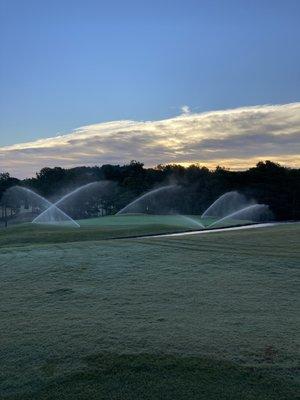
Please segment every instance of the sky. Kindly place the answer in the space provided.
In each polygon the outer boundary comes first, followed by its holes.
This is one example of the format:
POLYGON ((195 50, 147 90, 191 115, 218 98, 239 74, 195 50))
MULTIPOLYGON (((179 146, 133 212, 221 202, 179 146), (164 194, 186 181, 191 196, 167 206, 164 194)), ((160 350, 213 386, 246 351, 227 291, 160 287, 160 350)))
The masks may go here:
POLYGON ((68 166, 108 162, 127 162, 135 158, 149 166, 157 163, 178 162, 184 163, 197 162, 211 166, 222 163, 231 168, 244 168, 261 158, 280 160, 288 165, 299 166, 300 36, 300 2, 296 0, 187 0, 133 1, 53 0, 49 1, 29 0, 0 0, 0 172, 5 170, 22 177, 34 174, 40 167, 57 165, 68 166), (65 147, 62 136, 75 141, 76 146, 65 147), (238 139, 234 144, 236 151, 227 149, 233 136, 238 139), (150 146, 149 126, 156 131, 150 146), (174 137, 180 137, 178 146, 170 145, 174 137), (29 146, 37 161, 28 158, 29 146), (221 114, 224 126, 216 126, 221 114), (101 132, 92 146, 95 131, 101 132), (203 123, 209 119, 214 129, 203 123), (122 144, 118 149, 116 136, 122 144), (163 137, 158 144, 156 135, 163 137))

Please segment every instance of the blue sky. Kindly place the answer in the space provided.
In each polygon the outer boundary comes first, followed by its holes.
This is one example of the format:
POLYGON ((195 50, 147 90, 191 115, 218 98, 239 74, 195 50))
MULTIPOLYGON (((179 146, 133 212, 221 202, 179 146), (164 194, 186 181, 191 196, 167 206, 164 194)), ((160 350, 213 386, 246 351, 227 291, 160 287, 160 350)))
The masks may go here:
POLYGON ((106 121, 126 119, 135 120, 157 120, 179 115, 181 106, 188 105, 194 112, 232 108, 249 105, 289 103, 299 101, 300 85, 300 0, 243 0, 129 1, 56 0, 46 1, 0 0, 1 9, 0 26, 0 146, 43 138, 71 131, 80 126, 106 121))

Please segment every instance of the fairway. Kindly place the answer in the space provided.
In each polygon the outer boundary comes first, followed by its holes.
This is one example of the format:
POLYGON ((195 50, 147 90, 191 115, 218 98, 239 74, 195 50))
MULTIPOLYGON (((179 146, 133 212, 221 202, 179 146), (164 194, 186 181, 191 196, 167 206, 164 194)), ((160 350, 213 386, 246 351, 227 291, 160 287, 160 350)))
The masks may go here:
POLYGON ((188 386, 191 390, 189 398, 216 398, 224 385, 224 370, 228 371, 227 399, 239 398, 239 389, 250 394, 242 398, 294 399, 296 391, 296 369, 299 358, 297 336, 298 328, 296 275, 299 265, 299 223, 258 229, 181 237, 147 238, 116 240, 87 240, 71 242, 68 238, 66 243, 15 244, 17 228, 11 228, 13 240, 1 246, 1 359, 2 371, 0 392, 3 398, 11 399, 44 398, 75 398, 76 393, 85 393, 87 382, 91 391, 85 398, 96 398, 96 393, 103 393, 104 398, 134 398, 133 393, 146 390, 149 398, 183 398, 188 386), (197 383, 201 376, 201 365, 207 361, 212 375, 204 377, 203 383, 197 383), (172 376, 178 383, 178 396, 167 397, 172 391, 170 380, 172 376), (163 397, 156 397, 161 388, 169 388, 163 397), (268 392, 268 384, 260 385, 262 379, 271 385, 268 392), (162 373, 165 378, 165 384, 158 378, 162 373), (202 390, 203 397, 197 397, 197 390, 202 390), (57 397, 57 390, 62 390, 61 397, 57 397), (191 369, 190 375, 186 373, 189 364, 191 369), (131 376, 135 376, 135 383, 131 383, 131 376), (233 386, 240 388, 231 392, 233 386), (218 384, 215 388, 213 376, 218 384))

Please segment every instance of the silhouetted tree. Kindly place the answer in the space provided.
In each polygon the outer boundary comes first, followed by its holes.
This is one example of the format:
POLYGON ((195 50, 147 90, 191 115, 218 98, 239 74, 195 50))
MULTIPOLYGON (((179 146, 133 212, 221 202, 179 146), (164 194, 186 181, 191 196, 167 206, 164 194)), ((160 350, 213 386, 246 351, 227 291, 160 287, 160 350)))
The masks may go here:
POLYGON ((218 197, 227 191, 238 190, 250 198, 255 198, 258 202, 268 204, 274 213, 276 218, 280 220, 295 219, 300 219, 300 169, 287 168, 271 161, 261 161, 256 166, 245 171, 231 171, 221 166, 212 171, 197 164, 186 167, 177 164, 159 165, 154 168, 145 168, 143 163, 133 160, 129 164, 121 165, 84 166, 67 169, 58 167, 52 168, 46 167, 37 173, 36 177, 20 181, 6 173, 0 174, 0 199, 7 188, 16 184, 24 185, 49 198, 53 198, 84 184, 95 181, 108 180, 115 183, 113 190, 101 199, 95 197, 85 202, 89 215, 86 215, 86 209, 76 209, 77 217, 83 217, 96 214, 99 207, 107 212, 116 212, 138 196, 152 189, 162 185, 175 184, 180 185, 183 189, 179 196, 172 195, 171 202, 174 210, 188 214, 200 214, 218 197))

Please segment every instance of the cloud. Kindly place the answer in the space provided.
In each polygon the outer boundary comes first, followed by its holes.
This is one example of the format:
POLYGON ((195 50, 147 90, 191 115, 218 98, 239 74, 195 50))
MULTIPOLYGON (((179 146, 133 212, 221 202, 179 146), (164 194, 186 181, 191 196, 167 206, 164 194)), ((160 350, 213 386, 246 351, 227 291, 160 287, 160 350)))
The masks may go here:
POLYGON ((190 110, 189 106, 185 105, 184 104, 181 108, 182 113, 185 114, 190 114, 191 111, 190 110))
POLYGON ((68 134, 0 148, 0 171, 7 171, 16 176, 23 177, 32 175, 44 166, 56 166, 71 167, 81 165, 91 165, 107 163, 124 163, 134 159, 144 162, 148 167, 163 163, 180 163, 185 165, 196 162, 211 167, 222 165, 235 169, 242 169, 254 164, 260 160, 270 159, 291 166, 300 167, 300 102, 281 105, 264 105, 200 113, 192 113, 186 105, 182 109, 183 113, 176 117, 158 121, 135 121, 127 120, 102 123, 81 127, 68 134))

